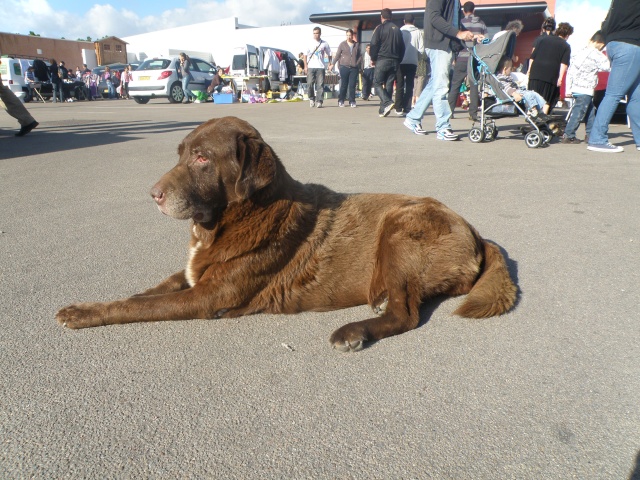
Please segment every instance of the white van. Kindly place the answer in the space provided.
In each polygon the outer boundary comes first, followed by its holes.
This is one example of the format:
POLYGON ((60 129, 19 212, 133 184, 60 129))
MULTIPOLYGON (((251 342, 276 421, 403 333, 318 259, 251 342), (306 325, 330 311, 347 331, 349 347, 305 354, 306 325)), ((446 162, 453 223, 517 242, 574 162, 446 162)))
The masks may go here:
POLYGON ((29 60, 25 59, 16 59, 8 57, 1 57, 0 72, 2 78, 3 84, 8 87, 20 98, 25 98, 28 94, 28 87, 27 87, 24 79, 24 75, 29 66, 29 60))
POLYGON ((271 89, 277 89, 279 85, 279 73, 280 69, 276 54, 276 51, 280 53, 282 58, 289 57, 295 60, 296 57, 290 52, 282 49, 262 46, 258 47, 246 44, 235 48, 234 47, 232 59, 229 71, 229 75, 236 77, 254 77, 264 75, 268 78, 271 89))

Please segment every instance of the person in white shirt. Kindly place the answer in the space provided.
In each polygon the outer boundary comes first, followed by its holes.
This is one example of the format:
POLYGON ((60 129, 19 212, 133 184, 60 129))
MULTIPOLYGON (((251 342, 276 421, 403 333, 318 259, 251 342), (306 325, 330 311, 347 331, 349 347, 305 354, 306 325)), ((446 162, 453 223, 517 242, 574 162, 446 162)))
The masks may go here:
POLYGON ((411 109, 415 81, 418 64, 419 54, 424 53, 423 32, 414 26, 414 18, 413 14, 406 14, 404 20, 404 25, 400 28, 405 45, 405 52, 396 75, 395 109, 398 116, 405 116, 411 109))
POLYGON ((567 86, 566 91, 570 93, 574 101, 562 140, 563 144, 578 144, 582 141, 576 137, 576 132, 581 122, 585 119, 586 127, 586 134, 585 138, 587 142, 595 119, 596 109, 593 103, 594 92, 598 82, 598 73, 602 71, 610 71, 610 61, 602 52, 605 45, 603 32, 598 31, 591 38, 587 46, 572 56, 567 75, 567 86))
POLYGON ((304 66, 305 74, 307 74, 308 94, 310 102, 310 107, 322 108, 323 104, 325 67, 325 59, 330 62, 331 50, 327 42, 321 39, 321 30, 318 26, 313 29, 314 43, 308 48, 304 57, 304 66))
POLYGON ((371 93, 373 82, 375 68, 372 62, 370 55, 370 45, 367 45, 365 51, 363 59, 362 86, 362 98, 364 101, 368 101, 371 93))

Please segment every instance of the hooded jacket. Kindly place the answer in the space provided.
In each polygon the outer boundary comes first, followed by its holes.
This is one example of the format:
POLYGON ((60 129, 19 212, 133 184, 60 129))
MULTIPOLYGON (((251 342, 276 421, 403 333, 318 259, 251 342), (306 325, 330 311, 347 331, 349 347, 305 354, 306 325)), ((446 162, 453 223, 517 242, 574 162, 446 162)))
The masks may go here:
POLYGON ((452 24, 454 16, 454 9, 459 8, 459 4, 458 0, 427 0, 424 18, 425 31, 424 38, 425 48, 441 50, 449 52, 452 52, 451 41, 457 42, 456 34, 460 31, 452 24))
POLYGON ((399 61, 404 57, 405 49, 405 44, 400 30, 390 19, 375 28, 370 44, 370 53, 371 59, 375 62, 380 57, 394 59, 399 61))
POLYGON ((418 65, 418 53, 424 53, 423 31, 411 24, 409 24, 404 26, 400 29, 402 34, 405 45, 405 53, 400 64, 407 64, 418 65))

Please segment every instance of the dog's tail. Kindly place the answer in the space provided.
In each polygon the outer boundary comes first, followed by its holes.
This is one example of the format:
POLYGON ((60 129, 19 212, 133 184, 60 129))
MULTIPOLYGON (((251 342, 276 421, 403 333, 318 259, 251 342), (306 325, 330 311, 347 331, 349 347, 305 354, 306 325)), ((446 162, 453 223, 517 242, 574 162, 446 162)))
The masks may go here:
POLYGON ((510 310, 516 301, 517 289, 511 278, 504 258, 497 246, 482 239, 484 246, 484 264, 482 272, 463 303, 454 313, 463 317, 476 318, 484 318, 502 314, 510 310))

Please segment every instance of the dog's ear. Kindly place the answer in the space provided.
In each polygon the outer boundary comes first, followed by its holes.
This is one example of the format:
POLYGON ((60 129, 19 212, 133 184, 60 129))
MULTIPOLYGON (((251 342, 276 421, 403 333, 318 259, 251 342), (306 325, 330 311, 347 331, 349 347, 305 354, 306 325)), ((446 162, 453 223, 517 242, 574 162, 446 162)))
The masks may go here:
POLYGON ((240 173, 237 179, 235 187, 235 193, 240 201, 249 198, 255 192, 263 188, 274 180, 276 172, 276 156, 270 146, 265 143, 262 139, 251 136, 239 135, 237 142, 237 157, 240 167, 240 173))

